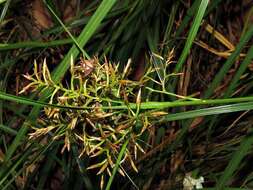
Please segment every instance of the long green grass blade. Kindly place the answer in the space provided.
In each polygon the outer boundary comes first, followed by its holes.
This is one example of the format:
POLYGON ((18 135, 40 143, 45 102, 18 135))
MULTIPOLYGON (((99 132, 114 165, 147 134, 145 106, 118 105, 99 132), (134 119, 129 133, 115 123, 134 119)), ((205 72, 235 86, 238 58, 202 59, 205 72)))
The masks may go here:
POLYGON ((240 78, 242 75, 246 70, 249 64, 251 64, 251 62, 253 58, 253 47, 252 45, 248 52, 245 58, 242 63, 241 63, 239 68, 233 78, 229 86, 224 95, 224 97, 229 97, 232 93, 234 89, 235 89, 237 84, 240 79, 240 78))
POLYGON ((222 190, 225 188, 226 184, 232 176, 238 167, 243 158, 247 155, 249 150, 252 148, 253 140, 253 132, 251 131, 241 142, 241 143, 238 149, 234 154, 228 165, 223 173, 223 174, 217 183, 216 188, 218 190, 222 190))
MULTIPOLYGON (((216 187, 218 190, 220 189, 224 189, 225 186, 227 181, 231 178, 233 174, 239 166, 240 163, 243 158, 248 152, 248 151, 252 146, 253 140, 253 136, 251 135, 252 136, 247 136, 246 138, 242 140, 240 147, 238 149, 234 154, 227 167, 222 176, 218 182, 216 187)), ((227 97, 231 95, 237 84, 240 79, 241 75, 244 73, 247 68, 247 67, 251 62, 253 58, 253 46, 251 46, 245 58, 237 71, 230 84, 224 95, 224 97, 227 97)), ((212 123, 214 123, 215 118, 213 118, 212 123)))
POLYGON ((83 56, 89 59, 90 58, 89 56, 84 50, 79 43, 71 33, 69 30, 57 15, 49 4, 49 3, 46 2, 46 0, 44 0, 44 2, 47 6, 47 7, 53 15, 57 21, 57 22, 61 23, 60 24, 67 33, 69 36, 73 41, 79 50, 80 51, 82 52, 83 56))
POLYGON ((228 113, 236 112, 240 111, 251 110, 253 109, 253 102, 249 102, 245 103, 240 103, 229 105, 213 107, 201 109, 190 111, 182 112, 180 113, 170 114, 155 122, 159 123, 162 123, 170 121, 181 120, 186 119, 203 116, 214 115, 228 113))
MULTIPOLYGON (((230 68, 243 47, 243 45, 241 41, 245 43, 248 41, 253 34, 253 30, 248 30, 248 32, 247 33, 239 43, 234 52, 229 58, 221 69, 217 75, 216 73, 215 79, 207 90, 205 94, 205 98, 209 97, 212 93, 218 86, 222 80, 225 75, 226 71, 227 73, 229 69, 230 68)), ((246 70, 248 66, 251 62, 253 58, 253 47, 252 45, 250 49, 249 49, 247 54, 243 61, 240 65, 236 72, 236 73, 233 77, 233 78, 225 92, 223 96, 225 98, 227 98, 231 96, 235 89, 236 88, 241 76, 246 70)), ((213 117, 212 117, 210 121, 209 130, 211 130, 215 124, 219 120, 217 115, 213 117)), ((253 28, 252 26, 251 29, 253 28)))
MULTIPOLYGON (((242 75, 246 70, 249 64, 251 64, 251 62, 253 58, 253 47, 252 45, 248 52, 245 58, 241 64, 229 85, 223 96, 225 98, 230 97, 234 91, 237 86, 239 80, 242 75)), ((210 121, 209 129, 211 129, 214 125, 219 120, 217 115, 213 117, 212 117, 210 121)))
POLYGON ((193 41, 195 38, 199 28, 205 12, 209 1, 207 0, 202 0, 199 6, 199 8, 196 15, 188 35, 185 46, 176 66, 174 72, 175 73, 179 72, 181 70, 182 66, 186 59, 192 45, 193 41))
MULTIPOLYGON (((233 98, 221 99, 197 100, 191 101, 185 101, 163 102, 145 102, 141 103, 141 108, 139 108, 143 110, 148 109, 162 109, 174 107, 187 106, 209 105, 222 104, 236 103, 243 102, 248 102, 253 101, 253 95, 248 97, 233 98)), ((27 98, 17 96, 8 94, 3 92, 0 92, 0 99, 5 100, 12 101, 23 104, 35 106, 40 107, 51 107, 63 109, 83 110, 84 109, 94 109, 94 108, 87 106, 80 107, 72 106, 63 106, 55 104, 51 104, 41 101, 32 100, 27 98)), ((104 106, 103 109, 126 109, 129 107, 132 109, 136 109, 136 103, 130 103, 127 107, 124 102, 118 101, 116 102, 120 104, 121 105, 117 105, 108 107, 104 106)), ((106 99, 103 101, 111 101, 107 99, 106 99)))
POLYGON ((115 165, 113 169, 112 174, 109 179, 107 185, 105 189, 108 190, 110 190, 111 186, 112 183, 117 171, 118 171, 119 166, 125 152, 129 141, 129 140, 128 138, 122 146, 119 154, 115 165))
POLYGON ((200 0, 195 0, 192 5, 187 11, 187 14, 186 15, 179 26, 176 32, 175 37, 176 38, 178 38, 187 26, 191 19, 194 15, 196 13, 196 9, 197 10, 200 3, 200 0))
POLYGON ((239 55, 241 51, 247 42, 252 38, 253 34, 253 27, 250 27, 249 29, 244 36, 242 36, 239 42, 234 51, 224 64, 217 74, 216 74, 214 79, 210 85, 207 89, 204 95, 205 98, 207 98, 211 96, 215 89, 219 86, 225 75, 231 67, 236 59, 239 55))
MULTIPOLYGON (((190 21, 194 15, 196 11, 198 8, 198 6, 200 2, 200 0, 195 0, 190 8, 188 9, 186 14, 183 20, 180 24, 176 32, 175 37, 176 38, 178 38, 187 26, 190 21)), ((217 5, 223 0, 214 0, 210 2, 208 7, 206 11, 204 16, 208 15, 211 11, 217 7, 217 5)))
MULTIPOLYGON (((81 47, 84 47, 88 41, 92 36, 95 32, 96 30, 99 26, 104 17, 105 17, 112 7, 115 4, 116 0, 103 0, 102 2, 94 14, 89 21, 80 35, 77 39, 77 40, 81 47)), ((70 62, 71 56, 75 59, 79 53, 79 52, 78 48, 74 45, 72 47, 64 58, 63 60, 58 67, 57 67, 52 76, 52 79, 56 82, 60 81, 62 77, 68 69, 70 65, 70 62)))

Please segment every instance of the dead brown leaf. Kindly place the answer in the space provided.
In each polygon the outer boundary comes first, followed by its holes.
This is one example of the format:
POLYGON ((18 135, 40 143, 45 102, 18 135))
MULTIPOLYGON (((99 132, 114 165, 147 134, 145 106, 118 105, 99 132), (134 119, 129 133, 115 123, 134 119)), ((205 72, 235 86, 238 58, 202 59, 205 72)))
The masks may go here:
POLYGON ((40 29, 47 29, 53 26, 52 18, 51 17, 44 4, 42 0, 34 0, 32 3, 32 15, 35 20, 35 21, 40 29))

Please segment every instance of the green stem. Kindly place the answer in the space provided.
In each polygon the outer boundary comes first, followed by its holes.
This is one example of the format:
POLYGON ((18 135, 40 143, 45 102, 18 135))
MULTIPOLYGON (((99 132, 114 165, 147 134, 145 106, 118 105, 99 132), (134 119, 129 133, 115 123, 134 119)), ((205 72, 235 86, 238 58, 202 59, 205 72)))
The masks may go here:
POLYGON ((118 157, 114 168, 113 167, 112 175, 110 177, 106 187, 106 190, 110 190, 111 185, 115 175, 118 170, 120 163, 125 152, 128 144, 129 143, 129 139, 127 139, 123 145, 121 149, 118 157))
POLYGON ((68 38, 66 39, 56 40, 47 42, 37 41, 32 41, 20 42, 12 44, 4 43, 0 43, 0 51, 15 49, 22 48, 45 48, 55 46, 63 45, 67 44, 71 44, 73 43, 72 39, 68 38))
MULTIPOLYGON (((163 102, 145 102, 141 103, 141 108, 139 108, 143 110, 150 109, 162 109, 174 107, 185 106, 191 106, 206 105, 227 104, 245 102, 252 102, 253 100, 253 96, 249 96, 247 97, 232 98, 222 99, 213 99, 201 100, 185 101, 163 102)), ((72 106, 64 106, 53 104, 49 104, 42 101, 38 101, 34 100, 5 93, 0 91, 0 99, 17 102, 18 103, 36 106, 41 107, 51 107, 63 109, 73 109, 77 110, 90 109, 94 109, 93 107, 85 106, 80 107, 72 106)), ((126 109, 130 108, 132 109, 136 109, 137 107, 136 103, 131 103, 127 106, 123 102, 117 101, 122 104, 121 105, 115 106, 104 106, 103 109, 126 109)), ((111 100, 107 100, 105 101, 109 101, 111 100)))

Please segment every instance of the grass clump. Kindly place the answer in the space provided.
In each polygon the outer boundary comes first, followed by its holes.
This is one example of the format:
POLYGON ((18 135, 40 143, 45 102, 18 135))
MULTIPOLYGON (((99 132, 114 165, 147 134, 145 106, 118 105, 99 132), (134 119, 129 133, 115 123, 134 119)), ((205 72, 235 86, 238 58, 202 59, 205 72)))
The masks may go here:
POLYGON ((252 189, 252 171, 250 163, 252 162, 252 111, 253 106, 252 85, 252 40, 253 30, 251 26, 252 2, 247 0, 238 2, 215 0, 178 1, 154 0, 127 0, 123 1, 109 0, 79 1, 37 0, 31 1, 8 0, 0 2, 0 165, 0 189, 51 189, 107 189, 192 189, 203 186, 212 189, 252 189))
MULTIPOLYGON (((114 64, 106 60, 102 65, 96 57, 89 60, 82 59, 75 65, 72 58, 69 74, 64 82, 56 83, 53 81, 45 59, 39 71, 37 62, 34 63, 33 74, 23 75, 29 82, 20 93, 31 91, 41 91, 50 90, 49 103, 63 107, 68 106, 82 108, 82 110, 76 110, 68 109, 62 110, 58 108, 45 107, 38 121, 36 126, 29 125, 35 130, 29 134, 30 138, 45 142, 45 138, 49 141, 56 141, 62 139, 64 143, 61 150, 62 154, 65 150, 70 151, 72 146, 78 147, 79 158, 86 157, 90 158, 90 164, 86 169, 97 169, 97 175, 101 175, 101 188, 103 187, 105 174, 111 176, 118 155, 124 143, 129 141, 120 164, 119 172, 125 177, 126 172, 122 166, 130 164, 137 173, 138 170, 134 163, 137 159, 140 153, 144 153, 147 146, 144 139, 149 138, 148 130, 152 126, 149 121, 152 115, 160 115, 154 113, 148 114, 140 110, 142 99, 142 90, 147 83, 156 81, 150 76, 161 72, 159 68, 154 68, 155 64, 151 65, 147 70, 146 74, 138 81, 128 79, 130 71, 131 60, 129 60, 127 65, 122 72, 119 69, 119 64, 114 64), (114 107, 125 105, 127 109, 119 110, 115 110, 114 107), (130 103, 136 105, 134 109, 129 106, 130 103)), ((166 65, 162 71, 166 79, 166 65)), ((163 87, 164 83, 162 79, 162 83, 156 82, 163 87)), ((152 90, 150 87, 146 89, 152 90)))

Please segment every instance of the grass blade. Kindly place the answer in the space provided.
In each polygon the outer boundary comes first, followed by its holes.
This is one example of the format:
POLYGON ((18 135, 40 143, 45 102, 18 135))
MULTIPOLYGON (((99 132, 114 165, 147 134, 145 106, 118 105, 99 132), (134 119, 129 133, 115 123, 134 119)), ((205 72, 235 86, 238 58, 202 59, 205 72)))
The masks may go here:
POLYGON ((28 41, 15 43, 11 44, 5 43, 0 43, 0 51, 10 50, 14 49, 23 48, 44 48, 56 46, 62 45, 69 44, 73 43, 72 39, 62 39, 60 40, 56 40, 47 42, 37 41, 28 41))
POLYGON ((80 52, 81 51, 83 55, 84 56, 89 59, 90 59, 89 55, 85 52, 79 43, 71 33, 65 25, 57 15, 49 4, 49 3, 46 2, 46 0, 44 0, 44 4, 45 3, 47 7, 53 15, 57 21, 57 22, 61 23, 60 24, 70 37, 78 48, 80 52))
MULTIPOLYGON (((209 105, 220 104, 227 104, 231 103, 248 102, 253 101, 253 96, 252 96, 247 97, 234 98, 220 99, 200 100, 189 101, 185 101, 165 102, 144 102, 140 105, 142 110, 151 109, 162 109, 174 107, 187 106, 209 105)), ((93 109, 93 107, 85 106, 87 107, 81 106, 83 107, 73 106, 63 106, 55 104, 51 104, 41 101, 32 100, 27 98, 17 96, 8 94, 0 91, 0 99, 17 102, 18 103, 35 106, 38 107, 51 107, 63 109, 83 110, 86 109, 93 109)), ((104 106, 103 109, 126 109, 130 107, 132 109, 136 109, 136 103, 130 103, 127 107, 124 102, 119 101, 117 102, 121 105, 109 106, 108 107, 104 106)), ((108 101, 110 100, 105 99, 108 101)))
POLYGON ((129 141, 129 140, 130 139, 126 140, 121 149, 115 165, 113 169, 112 174, 109 179, 109 180, 105 189, 108 190, 110 190, 111 186, 112 183, 115 175, 118 170, 120 163, 125 152, 129 141))
MULTIPOLYGON (((81 47, 84 47, 85 45, 95 32, 96 30, 99 26, 103 18, 105 17, 116 1, 117 0, 103 0, 102 2, 94 14, 89 21, 80 35, 77 39, 77 40, 81 47)), ((62 76, 63 76, 68 69, 70 65, 69 63, 72 55, 74 60, 75 59, 79 53, 79 52, 78 48, 74 45, 69 51, 60 64, 56 69, 53 74, 52 79, 56 82, 60 81, 62 76)))
POLYGON ((183 20, 179 26, 177 32, 176 30, 175 38, 178 38, 184 30, 185 29, 187 25, 190 21, 197 9, 199 4, 200 4, 200 0, 195 0, 193 4, 187 11, 187 13, 183 20))
POLYGON ((233 78, 229 86, 224 95, 224 97, 229 97, 231 95, 237 84, 240 79, 241 75, 244 73, 247 68, 250 63, 251 65, 251 62, 253 58, 253 47, 252 45, 248 52, 243 62, 241 63, 239 68, 233 78))
POLYGON ((223 66, 215 76, 214 80, 212 82, 205 92, 204 97, 207 98, 211 96, 214 91, 220 84, 224 77, 224 76, 228 71, 233 64, 236 59, 239 55, 241 51, 247 42, 252 38, 253 34, 253 27, 250 27, 250 28, 246 33, 245 35, 241 37, 240 41, 236 47, 236 48, 234 51, 224 64, 223 66))
POLYGON ((1 13, 0 18, 0 25, 2 23, 5 17, 10 4, 11 0, 7 0, 1 13))
POLYGON ((196 15, 191 28, 189 32, 189 34, 187 38, 186 43, 184 47, 183 51, 179 59, 174 71, 175 73, 179 72, 182 67, 182 66, 186 59, 192 45, 193 41, 195 38, 198 30, 201 24, 201 22, 207 7, 209 1, 207 0, 202 0, 199 6, 199 8, 196 15))
POLYGON ((45 165, 42 170, 41 174, 42 174, 38 183, 37 190, 43 190, 44 188, 44 184, 45 186, 46 181, 50 175, 50 173, 49 175, 52 166, 54 162, 54 156, 55 156, 57 152, 59 147, 57 146, 53 148, 47 156, 46 160, 45 161, 45 165))
POLYGON ((213 107, 201 109, 190 111, 182 112, 180 113, 170 114, 155 122, 160 123, 160 122, 162 123, 170 121, 181 120, 186 119, 203 116, 214 115, 226 113, 229 113, 241 111, 252 110, 253 108, 253 102, 249 102, 245 103, 241 103, 229 105, 213 107))
POLYGON ((248 151, 252 148, 253 140, 253 135, 252 130, 241 142, 241 143, 238 149, 234 154, 228 165, 225 170, 223 174, 217 183, 216 188, 218 190, 222 190, 225 188, 226 184, 232 176, 234 172, 238 169, 239 165, 243 158, 247 155, 248 151))
POLYGON ((14 137, 17 133, 17 131, 11 128, 4 125, 0 124, 0 130, 1 130, 11 135, 14 135, 14 137))

